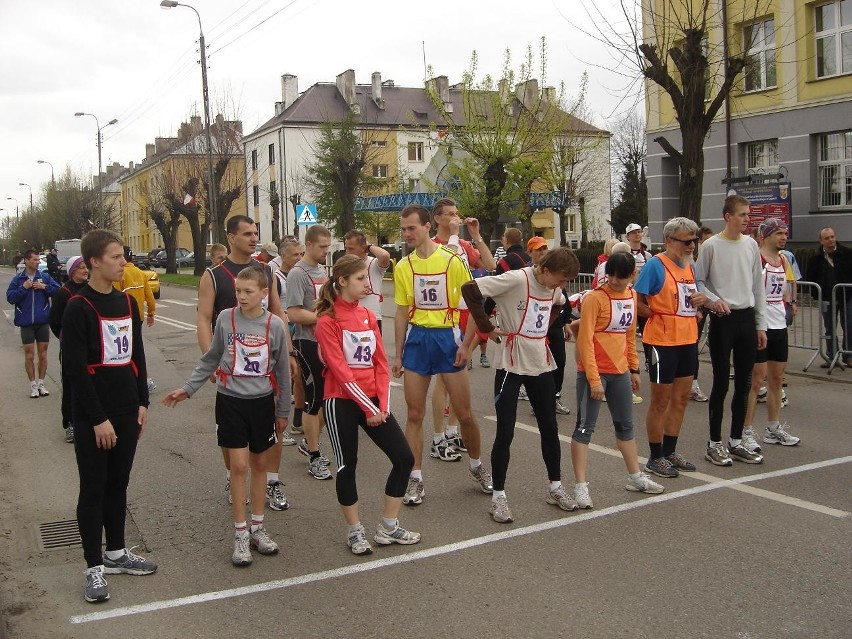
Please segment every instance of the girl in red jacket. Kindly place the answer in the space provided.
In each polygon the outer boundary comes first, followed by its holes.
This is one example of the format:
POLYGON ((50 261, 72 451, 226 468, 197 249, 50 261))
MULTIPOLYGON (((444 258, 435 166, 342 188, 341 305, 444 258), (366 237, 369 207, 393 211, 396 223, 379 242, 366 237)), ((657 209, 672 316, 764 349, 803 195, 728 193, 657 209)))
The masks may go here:
POLYGON ((358 450, 358 431, 359 425, 393 463, 385 488, 383 517, 373 539, 380 545, 419 543, 421 534, 399 527, 398 515, 414 460, 411 450, 403 433, 389 408, 390 378, 389 368, 376 317, 358 303, 371 291, 365 263, 354 255, 344 255, 334 264, 331 278, 321 288, 315 307, 318 317, 315 331, 320 357, 325 365, 324 411, 329 435, 337 462, 336 492, 344 517, 349 525, 348 545, 355 555, 372 554, 372 549, 359 518, 357 489, 355 476, 358 450))

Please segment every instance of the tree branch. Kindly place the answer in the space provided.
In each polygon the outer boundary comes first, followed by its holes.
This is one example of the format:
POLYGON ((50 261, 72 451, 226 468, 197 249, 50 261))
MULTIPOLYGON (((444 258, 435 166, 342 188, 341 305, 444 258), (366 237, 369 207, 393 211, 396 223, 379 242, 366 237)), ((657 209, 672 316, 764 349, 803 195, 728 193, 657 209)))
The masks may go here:
POLYGON ((658 143, 668 155, 677 161, 680 166, 682 162, 683 157, 681 152, 674 148, 668 140, 665 137, 661 136, 660 137, 654 138, 654 142, 658 143))

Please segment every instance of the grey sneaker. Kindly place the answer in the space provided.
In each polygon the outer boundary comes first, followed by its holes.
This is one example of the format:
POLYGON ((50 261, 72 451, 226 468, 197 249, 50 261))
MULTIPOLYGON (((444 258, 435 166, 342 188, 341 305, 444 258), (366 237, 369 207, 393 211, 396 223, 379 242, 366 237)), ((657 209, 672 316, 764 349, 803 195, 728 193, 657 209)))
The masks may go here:
POLYGON ((423 481, 410 477, 408 483, 406 491, 403 497, 403 504, 408 505, 420 505, 425 495, 425 489, 423 481))
POLYGON ((781 407, 784 408, 788 406, 789 404, 785 389, 782 389, 781 396, 781 407))
POLYGON ((483 493, 490 494, 493 490, 493 481, 490 474, 481 463, 476 469, 469 469, 469 475, 470 479, 478 483, 483 493))
POLYGON ((728 446, 728 452, 731 458, 745 463, 754 464, 759 464, 763 462, 763 458, 761 454, 750 451, 741 443, 736 446, 728 446))
MULTIPOLYGON (((310 457, 310 451, 306 439, 302 438, 302 440, 298 444, 298 452, 307 457, 310 457)), ((328 457, 320 451, 320 457, 323 461, 326 466, 330 465, 330 461, 328 457)))
POLYGON ((800 438, 791 435, 786 431, 787 423, 777 426, 775 431, 770 430, 767 426, 763 439, 763 443, 779 444, 785 446, 795 446, 800 442, 800 438))
POLYGON ((636 492, 641 492, 651 494, 659 494, 664 492, 665 488, 661 485, 653 481, 647 474, 640 472, 639 479, 628 478, 628 482, 625 486, 626 490, 636 492))
POLYGON ((589 493, 588 482, 582 482, 580 483, 576 483, 574 487, 574 499, 577 503, 579 508, 584 509, 590 509, 593 507, 593 503, 589 493))
POLYGON ((701 390, 699 386, 696 385, 692 387, 690 394, 690 400, 698 402, 707 402, 709 399, 701 390))
POLYGON ((103 566, 97 566, 86 569, 84 572, 86 583, 84 594, 85 600, 92 603, 107 601, 110 597, 108 590, 108 585, 104 575, 103 566))
POLYGON ((753 430, 751 427, 744 429, 742 436, 742 445, 749 451, 753 453, 761 453, 762 449, 760 445, 757 441, 753 430))
POLYGON ((490 507, 490 514, 496 523, 509 523, 513 521, 513 517, 508 505, 507 497, 502 495, 492 500, 490 507))
POLYGON ((556 491, 549 490, 546 499, 546 503, 553 505, 557 505, 560 509, 567 511, 573 511, 579 509, 579 504, 570 496, 568 494, 563 483, 556 491))
POLYGON ((679 472, 667 458, 663 457, 655 459, 649 459, 644 467, 646 471, 657 476, 665 478, 678 478, 679 472))
POLYGON ((303 427, 298 427, 294 425, 291 424, 288 428, 290 435, 296 436, 300 435, 304 435, 304 432, 303 427))
POLYGON ((285 428, 285 431, 281 434, 279 438, 282 446, 293 446, 297 445, 297 440, 289 434, 285 428))
POLYGON ((157 569, 157 565, 141 556, 137 555, 132 552, 135 547, 129 550, 125 550, 125 554, 120 558, 113 560, 109 559, 105 554, 103 558, 104 573, 109 574, 119 574, 121 573, 140 576, 154 573, 157 569))
POLYGON ((328 468, 328 462, 321 456, 309 462, 308 473, 317 480, 327 480, 332 478, 332 474, 328 468))
POLYGON ((254 531, 249 533, 251 547, 255 548, 261 555, 273 555, 279 553, 279 546, 269 536, 263 525, 261 525, 254 531))
POLYGON ((446 438, 444 438, 437 444, 433 443, 431 447, 430 456, 443 461, 452 462, 458 461, 461 459, 461 455, 451 446, 446 438))
POLYGON ((709 443, 705 455, 705 459, 715 465, 720 466, 732 466, 732 461, 727 449, 720 441, 716 443, 709 443))
POLYGON ((518 399, 524 401, 529 401, 529 399, 524 387, 522 385, 519 390, 519 394, 518 399))
POLYGON ((561 402, 561 399, 557 398, 555 402, 556 413, 566 415, 570 414, 570 409, 561 402))
POLYGON ((65 436, 64 438, 66 443, 74 444, 74 427, 70 424, 65 430, 65 436))
POLYGON ((249 566, 252 562, 252 557, 250 549, 250 533, 246 530, 235 532, 234 547, 234 551, 232 557, 232 563, 236 566, 249 566))
POLYGON ((767 400, 767 386, 762 386, 758 391, 756 399, 760 403, 765 403, 767 400))
POLYGON ((283 491, 283 482, 277 481, 267 485, 266 494, 270 509, 278 511, 289 509, 290 505, 283 491))
POLYGON ((695 464, 689 461, 682 455, 678 452, 674 452, 666 457, 670 464, 679 471, 692 472, 696 471, 696 467, 695 464))
POLYGON ((37 388, 39 396, 43 397, 44 396, 49 396, 50 394, 48 390, 47 390, 43 381, 39 383, 38 382, 37 388))
POLYGON ((483 368, 490 368, 490 363, 488 358, 486 354, 481 354, 480 359, 480 366, 483 368))
POLYGON ((452 437, 446 437, 448 444, 459 453, 467 452, 467 448, 465 444, 460 435, 456 435, 452 437))
POLYGON ((381 545, 388 545, 395 544, 408 545, 420 543, 421 538, 421 533, 409 531, 397 525, 395 529, 390 531, 386 530, 383 524, 379 524, 373 541, 381 545))
POLYGON ((357 529, 349 533, 347 542, 352 553, 356 555, 367 555, 372 554, 373 551, 371 546, 367 540, 365 530, 363 526, 359 526, 357 529))

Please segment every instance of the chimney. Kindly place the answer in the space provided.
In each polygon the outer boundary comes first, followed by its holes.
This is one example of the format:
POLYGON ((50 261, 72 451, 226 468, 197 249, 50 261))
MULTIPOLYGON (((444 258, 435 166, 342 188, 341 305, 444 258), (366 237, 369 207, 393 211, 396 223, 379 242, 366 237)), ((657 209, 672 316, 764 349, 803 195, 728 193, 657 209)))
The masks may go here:
POLYGON ((426 91, 432 96, 437 96, 441 101, 446 112, 451 113, 453 112, 453 105, 450 99, 448 77, 444 75, 428 79, 426 82, 426 91))
POLYGON ((351 108, 355 103, 355 77, 354 70, 349 69, 340 74, 336 77, 336 85, 346 104, 351 108))
POLYGON ((509 88, 508 79, 504 78, 498 81, 498 90, 501 104, 509 104, 509 88))
POLYGON ((385 109, 385 103, 382 97, 382 87, 381 72, 374 72, 372 75, 372 98, 379 109, 385 109))
POLYGON ((150 143, 145 145, 145 159, 147 160, 151 158, 156 155, 155 144, 150 143))
POLYGON ((191 116, 190 121, 191 131, 193 135, 200 133, 203 129, 202 121, 201 116, 191 116))
POLYGON ((531 79, 517 85, 516 84, 515 93, 516 97, 527 110, 532 111, 535 109, 536 102, 539 98, 539 94, 538 81, 535 79, 531 79))
POLYGON ((555 104, 556 100, 556 88, 551 86, 552 87, 545 87, 542 92, 543 101, 551 105, 555 104))
POLYGON ((276 103, 276 113, 277 115, 290 107, 298 98, 298 80, 297 76, 290 74, 285 74, 281 76, 282 97, 281 107, 281 111, 278 113, 278 103, 276 103))

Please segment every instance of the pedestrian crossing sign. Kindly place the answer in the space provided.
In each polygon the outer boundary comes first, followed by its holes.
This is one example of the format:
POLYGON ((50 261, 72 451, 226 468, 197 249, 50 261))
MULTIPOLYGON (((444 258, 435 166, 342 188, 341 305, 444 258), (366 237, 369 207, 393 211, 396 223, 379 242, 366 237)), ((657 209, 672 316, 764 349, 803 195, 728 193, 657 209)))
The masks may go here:
POLYGON ((296 210, 297 224, 300 226, 308 226, 318 224, 316 204, 301 204, 295 206, 296 210))

